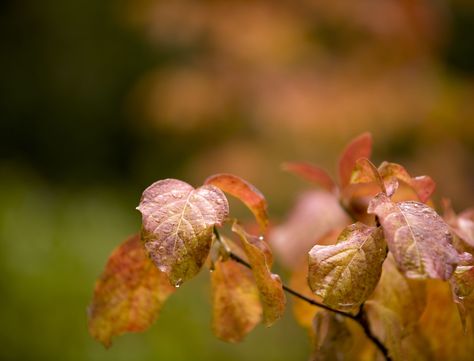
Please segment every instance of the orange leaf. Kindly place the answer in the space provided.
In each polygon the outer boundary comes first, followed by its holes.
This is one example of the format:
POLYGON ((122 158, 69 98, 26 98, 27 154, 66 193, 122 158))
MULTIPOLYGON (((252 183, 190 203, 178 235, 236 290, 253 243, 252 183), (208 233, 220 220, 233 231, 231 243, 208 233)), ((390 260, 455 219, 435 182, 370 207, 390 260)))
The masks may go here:
POLYGON ((234 223, 232 230, 239 235, 244 250, 252 269, 255 280, 260 293, 260 297, 263 308, 263 322, 266 326, 270 326, 283 316, 286 300, 282 286, 281 280, 279 276, 270 272, 271 265, 268 258, 263 249, 265 249, 261 243, 265 243, 260 238, 248 235, 238 223, 234 223))
POLYGON ((215 265, 215 269, 211 275, 212 287, 213 311, 212 310, 213 318, 212 322, 214 334, 220 339, 230 342, 239 342, 260 322, 262 314, 262 308, 259 298, 259 291, 256 285, 250 270, 236 262, 229 260, 224 262, 218 261, 215 265))
POLYGON ((96 283, 92 302, 88 309, 89 325, 89 332, 94 338, 103 343, 106 347, 110 346, 112 337, 128 332, 138 332, 146 330, 155 320, 164 302, 176 289, 170 285, 167 276, 156 268, 148 257, 138 235, 131 237, 114 250, 109 259, 102 275, 96 283))

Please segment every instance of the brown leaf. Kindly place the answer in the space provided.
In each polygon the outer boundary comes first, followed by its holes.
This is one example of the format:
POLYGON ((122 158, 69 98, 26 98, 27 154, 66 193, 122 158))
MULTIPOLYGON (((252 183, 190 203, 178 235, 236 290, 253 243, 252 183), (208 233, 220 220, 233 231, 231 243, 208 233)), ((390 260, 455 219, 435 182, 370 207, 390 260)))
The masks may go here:
POLYGON ((270 272, 271 264, 268 263, 268 256, 265 255, 263 240, 258 237, 251 236, 246 233, 241 226, 234 222, 232 230, 239 235, 244 250, 253 273, 259 291, 263 309, 263 324, 270 326, 283 316, 286 300, 281 281, 279 276, 270 272))
POLYGON ((260 322, 262 314, 262 308, 259 297, 259 291, 256 285, 250 270, 234 261, 230 260, 223 262, 216 262, 215 269, 211 274, 213 307, 212 311, 213 319, 212 317, 213 333, 220 339, 229 342, 239 342, 260 322))
POLYGON ((309 361, 342 361, 348 359, 348 352, 350 349, 352 341, 351 334, 346 324, 346 319, 339 315, 323 310, 322 310, 316 314, 313 323, 314 332, 313 351, 309 361))
POLYGON ((346 226, 350 221, 349 217, 340 205, 338 199, 332 194, 322 191, 313 191, 304 193, 300 196, 286 221, 271 230, 269 237, 270 243, 282 262, 288 267, 293 268, 300 264, 302 259, 307 257, 307 254, 316 241, 335 228, 340 228, 346 226))
POLYGON ((287 171, 299 176, 304 179, 310 182, 320 186, 330 192, 334 192, 337 188, 337 186, 333 180, 325 170, 318 166, 309 163, 301 162, 289 162, 282 165, 283 170, 287 171))
POLYGON ((435 190, 436 184, 431 177, 427 176, 421 176, 412 178, 403 166, 395 163, 383 162, 378 169, 380 174, 385 181, 387 181, 391 178, 395 178, 403 182, 409 186, 414 190, 417 195, 419 200, 424 203, 427 202, 435 190))
POLYGON ((268 225, 267 203, 262 193, 253 185, 241 178, 231 174, 217 174, 206 179, 205 184, 210 184, 215 186, 237 198, 243 202, 253 213, 261 228, 263 233, 266 229, 268 225))
POLYGON ((458 261, 458 255, 451 243, 452 237, 448 226, 434 210, 422 203, 411 201, 396 203, 392 202, 385 194, 381 193, 371 201, 367 213, 376 214, 384 230, 385 237, 390 251, 393 254, 398 267, 408 278, 430 278, 449 279, 458 261))
POLYGON ((228 214, 228 202, 221 190, 211 185, 206 185, 196 189, 183 181, 172 179, 166 179, 154 183, 144 191, 140 204, 137 208, 142 214, 142 239, 145 243, 146 248, 157 267, 168 275, 171 283, 178 286, 183 282, 195 276, 200 270, 208 255, 213 235, 213 227, 222 224, 228 214))
POLYGON ((364 133, 353 139, 348 145, 347 145, 343 151, 339 160, 339 174, 340 184, 341 188, 345 188, 349 184, 352 172, 356 163, 359 158, 370 158, 372 149, 372 137, 370 133, 364 133))
POLYGON ((332 307, 348 312, 356 312, 362 303, 368 298, 375 288, 380 278, 383 262, 386 256, 386 246, 381 229, 367 226, 361 223, 357 223, 347 227, 340 235, 336 245, 325 246, 317 245, 313 247, 309 253, 309 270, 308 277, 309 285, 314 293, 323 298, 323 302, 332 307))
POLYGON ((112 337, 128 332, 138 332, 146 330, 155 320, 164 302, 176 290, 170 284, 166 275, 157 269, 148 257, 138 235, 131 237, 113 251, 100 278, 96 283, 92 302, 88 309, 89 331, 92 336, 106 346, 110 346, 112 337))

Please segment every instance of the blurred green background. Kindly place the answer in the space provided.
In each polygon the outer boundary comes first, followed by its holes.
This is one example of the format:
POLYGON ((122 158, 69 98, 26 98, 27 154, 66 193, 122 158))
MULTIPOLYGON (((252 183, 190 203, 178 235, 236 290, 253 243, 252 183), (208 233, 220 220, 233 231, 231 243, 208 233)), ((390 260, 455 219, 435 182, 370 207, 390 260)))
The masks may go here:
POLYGON ((339 1, 202 1, 120 0, 113 1, 5 0, 0 5, 0 312, 1 360, 305 360, 310 349, 306 335, 294 322, 289 308, 285 318, 269 330, 259 326, 241 345, 228 345, 212 337, 210 328, 209 281, 205 271, 169 299, 157 323, 147 333, 117 338, 109 351, 87 335, 86 310, 95 282, 113 248, 139 228, 140 220, 136 207, 143 189, 157 179, 173 177, 198 185, 210 174, 223 171, 236 173, 257 185, 268 198, 274 224, 283 219, 303 183, 280 171, 279 164, 286 160, 308 160, 325 166, 334 174, 336 157, 344 142, 363 131, 372 131, 375 140, 374 161, 390 160, 403 163, 414 174, 430 174, 438 183, 437 199, 444 195, 450 196, 457 211, 474 204, 474 6, 470 0, 432 1, 389 0, 339 1))

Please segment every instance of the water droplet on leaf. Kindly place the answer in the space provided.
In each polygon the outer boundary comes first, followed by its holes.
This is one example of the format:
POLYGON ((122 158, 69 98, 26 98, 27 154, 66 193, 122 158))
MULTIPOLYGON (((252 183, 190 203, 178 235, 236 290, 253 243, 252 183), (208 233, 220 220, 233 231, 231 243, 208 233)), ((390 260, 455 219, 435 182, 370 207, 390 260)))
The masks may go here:
POLYGON ((171 195, 175 198, 182 198, 182 194, 180 192, 173 190, 172 192, 171 190, 171 195))

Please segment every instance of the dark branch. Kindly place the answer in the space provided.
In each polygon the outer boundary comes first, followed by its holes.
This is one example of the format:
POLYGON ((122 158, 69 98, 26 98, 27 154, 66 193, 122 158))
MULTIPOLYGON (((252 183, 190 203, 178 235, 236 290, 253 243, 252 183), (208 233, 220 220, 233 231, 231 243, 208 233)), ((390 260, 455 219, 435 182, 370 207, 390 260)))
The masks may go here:
MULTIPOLYGON (((356 320, 356 316, 342 311, 337 310, 316 301, 303 295, 287 286, 283 284, 283 289, 290 294, 310 304, 327 310, 341 315, 356 320)), ((251 269, 251 265, 241 258, 233 253, 230 253, 230 258, 239 263, 251 269)))
MULTIPOLYGON (((365 334, 370 339, 383 355, 387 361, 391 361, 392 360, 389 354, 388 350, 382 342, 371 332, 370 327, 364 307, 362 305, 358 313, 354 315, 341 311, 334 309, 330 307, 305 296, 283 284, 283 289, 290 294, 314 306, 322 308, 329 311, 343 316, 351 319, 355 321, 362 327, 365 334)), ((251 265, 247 262, 234 253, 230 252, 229 257, 236 262, 241 264, 250 269, 251 269, 251 265)), ((216 236, 220 239, 217 232, 216 236)))

